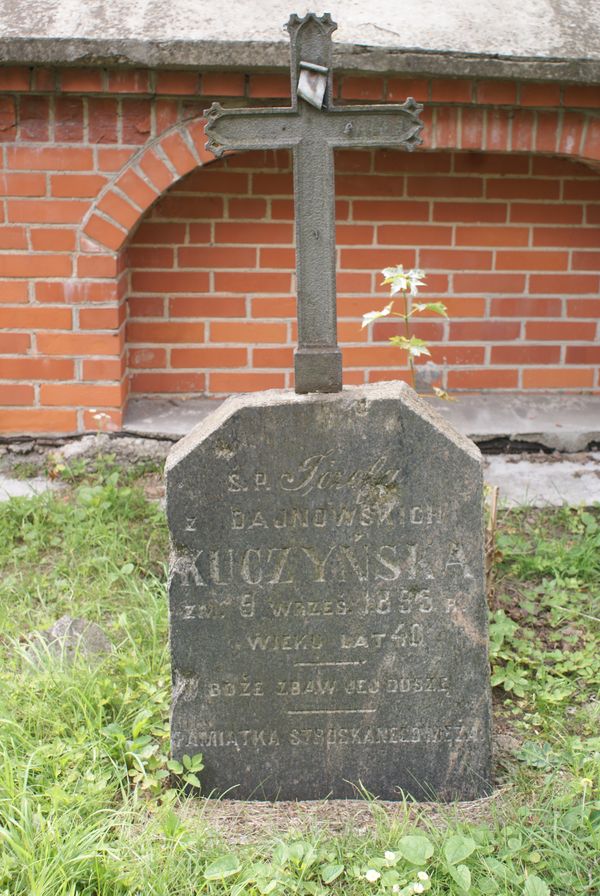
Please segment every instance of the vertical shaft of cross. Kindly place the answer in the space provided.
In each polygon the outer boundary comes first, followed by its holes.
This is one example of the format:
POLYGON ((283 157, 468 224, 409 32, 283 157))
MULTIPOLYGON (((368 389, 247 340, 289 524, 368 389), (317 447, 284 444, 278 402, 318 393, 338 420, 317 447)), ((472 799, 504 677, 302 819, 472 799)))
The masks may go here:
MULTIPOLYGON (((295 218, 296 224, 298 346, 295 355, 295 389, 298 393, 339 391, 342 386, 342 367, 341 354, 337 346, 336 291, 334 164, 332 148, 321 141, 304 137, 294 152, 295 218)), ((307 117, 318 116, 319 112, 305 107, 301 113, 307 117)))
POLYGON ((298 110, 302 124, 302 138, 293 151, 296 234, 298 347, 295 353, 295 391, 299 393, 340 391, 342 387, 342 365, 341 354, 337 346, 335 212, 333 148, 320 138, 323 111, 297 98, 300 68, 307 63, 320 66, 325 73, 324 107, 329 108, 332 98, 331 35, 337 26, 326 13, 321 19, 311 14, 302 19, 292 14, 287 25, 291 42, 291 67, 292 107, 298 110))

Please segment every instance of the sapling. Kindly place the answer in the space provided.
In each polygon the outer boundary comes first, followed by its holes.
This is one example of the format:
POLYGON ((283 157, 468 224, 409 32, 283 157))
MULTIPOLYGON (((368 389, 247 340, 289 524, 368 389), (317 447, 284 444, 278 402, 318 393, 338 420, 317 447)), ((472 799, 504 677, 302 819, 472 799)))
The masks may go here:
MULTIPOLYGON (((362 328, 383 317, 398 317, 404 322, 404 334, 389 336, 389 342, 407 353, 408 363, 412 386, 416 390, 416 378, 415 359, 422 355, 431 356, 428 342, 415 336, 412 332, 411 323, 414 315, 429 311, 444 317, 448 317, 446 306, 441 302, 418 303, 411 300, 418 295, 418 288, 425 285, 425 273, 417 268, 405 271, 402 264, 394 267, 385 268, 380 272, 385 276, 382 285, 389 285, 392 299, 382 310, 369 312, 363 315, 362 328), (398 295, 402 296, 403 304, 401 312, 393 310, 395 302, 394 297, 398 295)), ((432 390, 437 397, 446 400, 452 400, 446 391, 433 385, 432 390)))

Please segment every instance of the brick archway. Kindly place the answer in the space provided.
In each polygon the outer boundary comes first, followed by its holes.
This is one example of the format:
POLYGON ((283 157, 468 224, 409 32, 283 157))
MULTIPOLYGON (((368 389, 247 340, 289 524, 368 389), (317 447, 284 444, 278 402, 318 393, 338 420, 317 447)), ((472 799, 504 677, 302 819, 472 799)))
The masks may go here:
POLYGON ((561 109, 543 110, 455 105, 457 106, 438 106, 425 110, 424 148, 469 151, 532 153, 544 155, 556 155, 593 165, 600 161, 600 120, 585 112, 561 109))
MULTIPOLYGON (((495 107, 466 107, 433 106, 425 110, 424 150, 443 150, 530 153, 560 156, 595 166, 600 162, 600 121, 587 113, 564 110, 518 110, 495 107)), ((173 126, 147 145, 122 168, 100 193, 82 223, 80 236, 82 249, 89 251, 95 249, 87 241, 114 253, 120 251, 139 222, 156 200, 179 180, 195 169, 215 161, 214 156, 205 149, 204 119, 195 119, 173 126)))
MULTIPOLYGON (((114 357, 86 363, 84 376, 89 375, 92 382, 103 381, 108 384, 98 388, 90 384, 85 395, 89 404, 99 404, 110 417, 109 427, 121 427, 129 390, 125 344, 126 302, 127 297, 125 249, 132 234, 154 203, 182 178, 191 172, 216 159, 205 150, 204 119, 195 119, 176 124, 147 144, 126 163, 106 185, 91 206, 82 223, 79 233, 78 245, 81 268, 88 270, 93 277, 108 278, 84 286, 79 290, 85 300, 109 301, 113 307, 91 308, 82 313, 87 315, 87 327, 110 328, 113 344, 105 349, 114 357), (111 397, 107 397, 107 389, 111 389, 111 397)), ((91 411, 85 410, 84 425, 86 429, 97 429, 98 423, 91 411)))
MULTIPOLYGON (((80 253, 114 267, 115 327, 118 331, 121 344, 119 356, 112 363, 110 378, 120 383, 120 411, 111 412, 117 426, 127 400, 130 384, 124 332, 128 291, 126 287, 127 273, 125 251, 134 232, 156 203, 188 175, 216 160, 204 148, 204 120, 194 119, 170 128, 132 157, 107 184, 90 209, 80 229, 80 253)), ((518 110, 495 107, 474 108, 458 105, 454 107, 434 106, 426 111, 426 139, 422 156, 425 173, 436 155, 455 150, 465 153, 477 151, 500 156, 560 156, 565 160, 582 162, 594 170, 600 157, 600 124, 583 112, 518 110)), ((413 172, 420 162, 418 153, 409 160, 413 172)), ((87 426, 94 425, 86 411, 87 426)), ((355 349, 354 354, 358 356, 363 349, 355 349)), ((261 348, 262 356, 269 353, 261 348)), ((267 376, 264 372, 253 377, 267 376)))
MULTIPOLYGON (((196 215, 198 196, 215 193, 208 236, 202 244, 198 230, 186 242, 203 247, 196 267, 207 275, 187 282, 204 291, 205 306, 221 311, 225 291, 234 295, 233 307, 245 303, 247 319, 263 313, 274 333, 287 316, 285 353, 247 327, 248 372, 276 367, 290 386, 290 354, 294 342, 293 207, 289 161, 276 176, 266 153, 262 160, 239 155, 215 166, 204 149, 203 110, 215 100, 247 107, 289 104, 290 75, 263 71, 131 71, 93 66, 87 69, 4 68, 0 83, 0 287, 4 333, 0 347, 0 426, 3 432, 75 432, 99 427, 91 407, 108 414, 117 428, 134 378, 126 368, 126 350, 141 340, 130 339, 134 291, 142 304, 151 293, 161 293, 153 281, 165 242, 140 237, 148 219, 165 218, 165 207, 180 221, 186 216, 184 197, 196 215), (285 223, 285 237, 268 238, 251 203, 266 210, 263 218, 272 229, 276 219, 285 223), (153 260, 141 288, 133 287, 134 272, 143 266, 136 240, 153 260), (237 271, 223 277, 223 261, 237 271), (246 194, 237 185, 247 172, 246 194), (274 295, 261 287, 270 279, 274 295), (254 245, 253 263, 244 261, 254 245)), ((599 389, 598 315, 600 311, 600 130, 596 85, 566 81, 564 72, 542 83, 516 78, 440 77, 339 72, 335 99, 342 103, 399 102, 411 95, 424 104, 425 150, 411 155, 385 150, 365 168, 361 160, 338 159, 340 341, 354 344, 359 314, 381 298, 377 270, 393 250, 398 260, 428 267, 432 291, 448 294, 461 311, 436 348, 443 360, 447 346, 462 353, 452 378, 475 389, 510 388, 510 383, 492 384, 467 343, 487 339, 485 363, 523 364, 516 389, 578 390, 599 389), (522 336, 512 346, 501 318, 520 315, 522 336), (487 330, 481 330, 474 311, 483 306, 487 330), (505 233, 494 227, 503 221, 513 230, 505 233), (442 157, 454 155, 450 168, 442 157)), ((382 340, 386 322, 366 346, 353 346, 349 373, 359 378, 399 374, 382 340)), ((164 314, 155 316, 155 339, 167 342, 161 329, 172 314, 188 336, 191 316, 164 294, 164 314)), ((215 329, 222 341, 237 345, 228 323, 215 329)), ((220 392, 238 391, 238 381, 220 375, 220 392)), ((212 315, 206 315, 206 351, 214 337, 212 315)), ((172 294, 166 262, 161 285, 172 294)), ((188 252, 182 267, 192 269, 195 255, 188 252)), ((180 268, 176 239, 172 269, 180 268)), ((209 374, 219 368, 210 355, 209 374)), ((191 355, 188 369, 199 367, 191 355)))
POLYGON ((204 119, 196 119, 173 126, 147 145, 131 159, 125 165, 100 193, 82 223, 81 232, 82 247, 89 251, 90 247, 84 241, 89 240, 112 253, 120 252, 132 232, 155 201, 179 180, 197 168, 215 161, 215 157, 205 149, 204 119))

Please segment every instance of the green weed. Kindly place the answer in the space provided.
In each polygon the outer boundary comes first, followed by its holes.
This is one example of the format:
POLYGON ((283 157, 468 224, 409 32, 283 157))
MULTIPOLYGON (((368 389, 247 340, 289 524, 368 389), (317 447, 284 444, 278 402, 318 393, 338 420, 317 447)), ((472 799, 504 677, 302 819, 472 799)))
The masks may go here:
POLYGON ((32 461, 18 461, 10 469, 10 475, 18 479, 27 480, 41 475, 42 471, 40 464, 32 461))
POLYGON ((426 810, 408 804, 393 821, 372 801, 373 828, 334 836, 317 824, 309 834, 253 835, 244 842, 224 842, 190 806, 182 788, 202 784, 202 757, 174 764, 168 749, 170 684, 164 566, 168 548, 164 515, 115 464, 77 472, 64 492, 0 504, 0 865, 0 896, 257 896, 270 893, 306 896, 431 893, 435 896, 550 896, 598 893, 600 877, 600 681, 599 648, 600 525, 597 511, 508 512, 499 528, 498 607, 490 623, 493 677, 503 716, 517 736, 517 745, 504 770, 504 794, 470 822, 452 808, 438 809, 436 822, 426 810), (71 665, 46 655, 32 662, 28 634, 47 627, 65 613, 100 622, 117 649, 94 664, 81 656, 71 665))
POLYGON ((529 723, 545 729, 556 738, 563 729, 581 734, 593 734, 593 720, 600 690, 600 518, 597 511, 563 508, 542 514, 523 511, 510 513, 497 539, 500 553, 498 595, 499 608, 492 615, 490 627, 491 653, 493 664, 492 683, 519 700, 521 708, 529 714, 529 723))

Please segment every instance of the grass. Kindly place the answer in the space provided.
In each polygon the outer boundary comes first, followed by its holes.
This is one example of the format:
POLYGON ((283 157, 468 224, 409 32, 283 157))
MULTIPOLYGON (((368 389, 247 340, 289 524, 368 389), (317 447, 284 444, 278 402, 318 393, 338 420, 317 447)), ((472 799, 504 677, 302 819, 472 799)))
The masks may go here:
POLYGON ((191 896, 197 894, 331 894, 357 896, 368 893, 497 894, 504 896, 564 896, 600 893, 600 513, 588 510, 516 511, 502 513, 497 542, 496 604, 491 615, 491 639, 500 751, 498 796, 472 808, 397 806, 395 813, 366 798, 362 811, 370 820, 362 832, 352 823, 335 833, 313 813, 311 824, 273 832, 260 827, 261 806, 248 807, 253 826, 219 833, 204 802, 185 798, 168 766, 169 667, 165 592, 166 526, 161 510, 145 499, 133 473, 124 473, 109 463, 59 472, 69 482, 65 492, 0 504, 0 896, 191 896), (33 664, 25 635, 48 626, 65 613, 99 622, 118 649, 98 663, 61 664, 48 655, 33 664))

